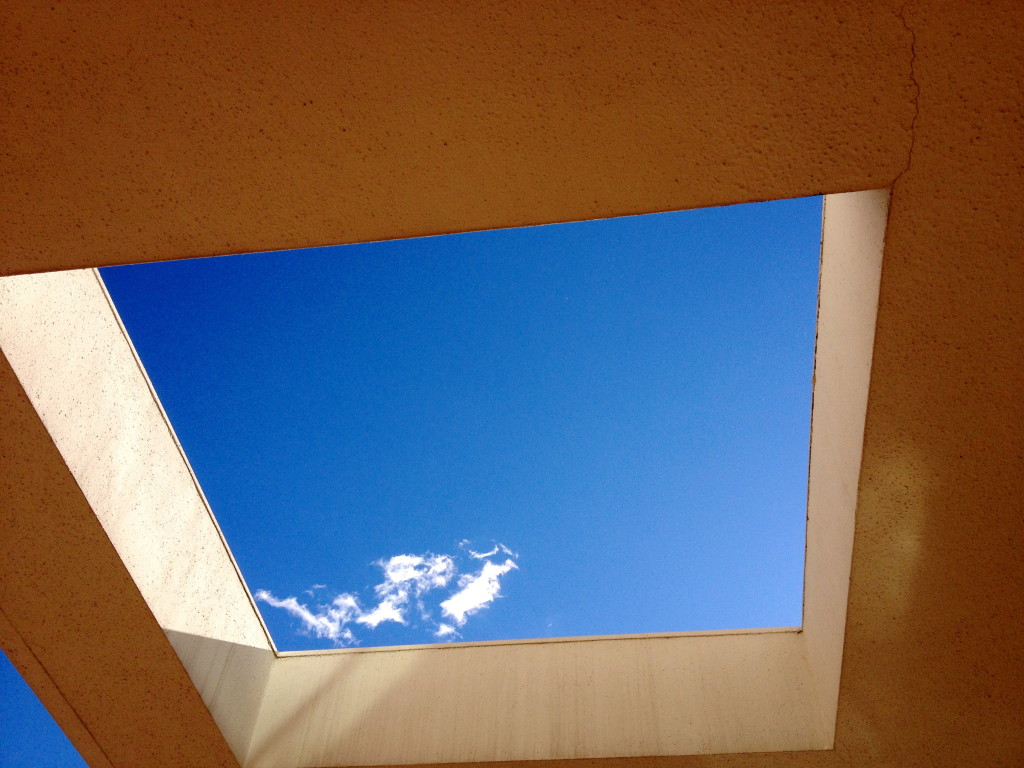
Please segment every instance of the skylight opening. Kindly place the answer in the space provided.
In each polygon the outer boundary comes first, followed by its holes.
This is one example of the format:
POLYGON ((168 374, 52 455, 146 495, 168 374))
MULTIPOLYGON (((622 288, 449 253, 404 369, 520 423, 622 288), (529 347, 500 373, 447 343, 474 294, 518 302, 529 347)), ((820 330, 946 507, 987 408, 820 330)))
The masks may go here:
POLYGON ((811 385, 821 214, 820 197, 740 206, 384 243, 108 268, 101 272, 277 645, 280 650, 792 626, 800 624, 811 385))

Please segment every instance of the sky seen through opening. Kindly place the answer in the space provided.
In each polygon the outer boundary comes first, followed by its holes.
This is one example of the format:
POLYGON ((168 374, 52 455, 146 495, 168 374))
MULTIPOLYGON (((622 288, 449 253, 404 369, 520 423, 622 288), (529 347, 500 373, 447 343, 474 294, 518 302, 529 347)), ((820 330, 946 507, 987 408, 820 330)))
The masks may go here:
POLYGON ((801 620, 808 445, 822 199, 817 197, 683 212, 347 246, 105 268, 102 275, 279 650, 611 634, 797 626, 801 620))

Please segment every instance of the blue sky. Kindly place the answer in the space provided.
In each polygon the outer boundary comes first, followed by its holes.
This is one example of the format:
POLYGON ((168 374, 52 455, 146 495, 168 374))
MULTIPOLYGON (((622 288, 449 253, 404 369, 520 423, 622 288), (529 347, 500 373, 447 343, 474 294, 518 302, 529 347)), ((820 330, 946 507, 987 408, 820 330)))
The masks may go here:
POLYGON ((104 269, 102 274, 280 649, 797 625, 800 618, 807 454, 820 227, 820 198, 350 246, 104 269), (467 594, 450 603, 462 589, 492 599, 466 614, 467 594))
POLYGON ((86 768, 86 764, 6 656, 0 652, 0 766, 7 768, 86 768))
MULTIPOLYGON (((801 617, 807 462, 821 208, 818 197, 572 224, 103 269, 103 278, 178 434, 279 650, 800 625, 801 617)), ((28 690, 17 687, 4 667, 4 731, 28 690)), ((0 742, 0 763, 19 767, 16 741, 0 742)))

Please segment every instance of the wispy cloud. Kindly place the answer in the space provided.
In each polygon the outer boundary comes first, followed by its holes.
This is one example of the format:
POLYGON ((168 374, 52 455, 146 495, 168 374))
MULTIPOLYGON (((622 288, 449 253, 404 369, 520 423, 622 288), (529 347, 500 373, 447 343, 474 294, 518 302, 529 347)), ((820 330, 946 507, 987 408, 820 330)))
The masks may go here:
MULTIPOLYGON (((388 621, 407 626, 415 611, 435 638, 449 640, 462 637, 456 627, 463 627, 469 617, 483 609, 500 595, 500 578, 517 567, 514 561, 518 556, 503 544, 496 544, 488 552, 476 552, 468 547, 468 540, 459 544, 472 560, 484 560, 478 570, 459 575, 456 592, 452 593, 449 588, 459 572, 455 556, 445 554, 397 555, 373 563, 382 569, 383 580, 373 588, 376 605, 365 609, 356 594, 340 593, 329 603, 311 608, 294 597, 278 598, 266 589, 255 592, 255 599, 285 611, 299 621, 303 634, 329 640, 340 646, 359 644, 351 624, 373 630, 388 621), (432 620, 430 605, 437 605, 450 622, 432 620), (439 603, 428 603, 428 595, 443 590, 450 596, 439 603), (489 559, 500 553, 509 556, 502 564, 489 559)), ((303 592, 311 597, 326 585, 316 584, 303 592)))
POLYGON ((460 634, 457 631, 451 624, 443 623, 439 623, 434 633, 434 637, 441 639, 449 639, 460 634))
POLYGON ((469 542, 465 540, 459 543, 466 551, 471 558, 478 559, 486 559, 495 556, 500 552, 513 558, 517 558, 519 556, 504 545, 499 543, 494 545, 492 549, 486 552, 481 553, 473 550, 468 547, 469 542))
POLYGON ((346 625, 360 612, 354 597, 347 594, 339 594, 330 606, 323 606, 315 613, 294 597, 279 599, 266 590, 258 590, 255 594, 256 599, 277 608, 284 609, 303 624, 305 630, 314 637, 329 639, 340 644, 353 644, 356 640, 346 625))
POLYGON ((443 614, 453 619, 459 627, 464 625, 468 617, 478 612, 496 599, 500 592, 500 578, 517 567, 513 559, 507 559, 503 564, 497 564, 490 561, 485 562, 479 573, 460 577, 459 582, 460 590, 440 604, 443 614))

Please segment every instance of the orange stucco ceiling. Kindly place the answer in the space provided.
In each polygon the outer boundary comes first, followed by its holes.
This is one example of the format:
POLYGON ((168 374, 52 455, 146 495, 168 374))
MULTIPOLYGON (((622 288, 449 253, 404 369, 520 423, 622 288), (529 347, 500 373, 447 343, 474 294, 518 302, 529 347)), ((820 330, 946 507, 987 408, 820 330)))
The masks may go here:
MULTIPOLYGON (((0 273, 14 273, 398 237, 607 216, 893 185, 862 470, 836 745, 833 751, 608 761, 642 766, 1014 765, 1024 756, 1024 599, 1024 438, 1024 337, 1022 59, 1024 12, 1012 1, 968 6, 950 3, 762 3, 745 2, 460 7, 458 3, 292 6, 221 3, 180 11, 158 4, 6 4, 0 19, 0 273)), ((88 648, 89 639, 54 633, 54 607, 31 597, 39 579, 56 591, 76 563, 94 576, 59 610, 88 613, 120 580, 118 565, 71 546, 89 525, 48 439, 7 369, 2 382, 4 494, 0 606, 9 620, 0 641, 45 694, 102 720, 178 700, 151 701, 131 682, 112 684, 98 701, 95 681, 111 662, 88 648), (51 513, 64 562, 27 574, 14 566, 34 537, 27 516, 51 513)), ((143 618, 105 641, 156 651, 136 655, 140 667, 180 685, 166 642, 143 618)), ((195 753, 167 746, 186 737, 180 724, 136 735, 173 764, 194 765, 195 753)), ((110 765, 133 765, 132 751, 107 734, 110 765)), ((224 756, 222 742, 189 735, 200 754, 224 756)))

